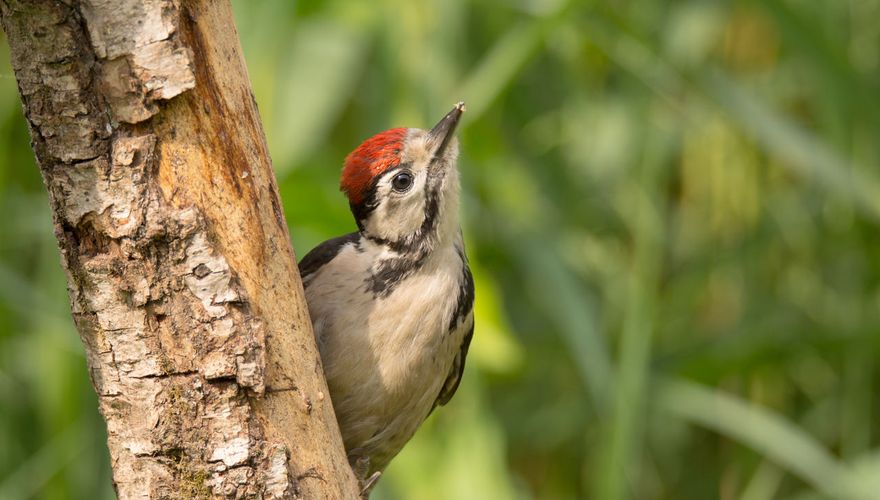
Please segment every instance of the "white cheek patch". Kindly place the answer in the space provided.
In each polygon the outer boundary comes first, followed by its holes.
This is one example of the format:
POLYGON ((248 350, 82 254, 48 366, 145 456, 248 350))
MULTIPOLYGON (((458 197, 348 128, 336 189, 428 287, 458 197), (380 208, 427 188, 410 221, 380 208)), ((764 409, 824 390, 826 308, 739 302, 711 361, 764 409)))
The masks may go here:
POLYGON ((365 226, 369 233, 388 240, 397 240, 418 230, 423 222, 425 214, 425 199, 424 192, 425 172, 414 173, 416 177, 413 186, 404 194, 393 193, 390 184, 390 178, 384 179, 377 187, 376 198, 381 201, 368 217, 365 226))

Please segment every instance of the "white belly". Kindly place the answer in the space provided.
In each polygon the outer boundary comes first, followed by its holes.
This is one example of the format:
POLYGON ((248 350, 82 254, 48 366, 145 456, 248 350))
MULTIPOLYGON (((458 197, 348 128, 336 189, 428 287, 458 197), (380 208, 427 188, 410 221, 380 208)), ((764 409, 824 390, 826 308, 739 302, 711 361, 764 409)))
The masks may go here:
POLYGON ((374 297, 364 283, 373 260, 368 251, 358 253, 353 247, 347 247, 307 284, 306 294, 335 410, 347 449, 371 458, 371 468, 381 470, 409 439, 432 408, 462 342, 464 327, 449 333, 450 321, 456 305, 462 263, 454 249, 437 253, 418 271, 397 284, 387 297, 374 297))

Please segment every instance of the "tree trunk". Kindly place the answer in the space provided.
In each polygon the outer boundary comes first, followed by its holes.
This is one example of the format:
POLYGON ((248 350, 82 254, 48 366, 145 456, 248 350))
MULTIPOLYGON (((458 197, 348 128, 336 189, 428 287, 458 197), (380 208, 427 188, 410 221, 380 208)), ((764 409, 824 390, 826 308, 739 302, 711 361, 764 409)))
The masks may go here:
POLYGON ((92 379, 106 423, 115 487, 120 498, 268 497, 273 498, 356 498, 358 488, 347 462, 328 395, 264 137, 227 0, 0 0, 0 18, 11 48, 13 64, 36 155, 50 198, 63 265, 67 273, 72 313, 86 351, 92 379))

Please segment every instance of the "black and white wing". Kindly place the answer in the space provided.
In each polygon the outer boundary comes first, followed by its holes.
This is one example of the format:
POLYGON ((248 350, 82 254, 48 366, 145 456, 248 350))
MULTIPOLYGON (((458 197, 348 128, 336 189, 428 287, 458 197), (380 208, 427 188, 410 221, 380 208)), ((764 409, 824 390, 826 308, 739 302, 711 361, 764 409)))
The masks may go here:
POLYGON ((471 321, 470 327, 464 336, 460 350, 455 359, 434 406, 443 405, 447 404, 456 392, 462 378, 467 354, 474 330, 474 323, 471 321))
POLYGON ((344 246, 349 243, 356 244, 360 237, 359 233, 355 232, 325 241, 310 251, 306 256, 302 258, 298 265, 301 278, 306 285, 309 277, 322 267, 334 259, 341 251, 344 246))
POLYGON ((474 331, 473 307, 475 294, 473 276, 466 262, 463 269, 464 276, 460 287, 457 305, 450 324, 450 333, 455 333, 454 330, 458 328, 467 328, 463 337, 460 349, 454 360, 453 364, 435 403, 434 407, 447 404, 455 393, 460 383, 464 370, 466 358, 474 331))

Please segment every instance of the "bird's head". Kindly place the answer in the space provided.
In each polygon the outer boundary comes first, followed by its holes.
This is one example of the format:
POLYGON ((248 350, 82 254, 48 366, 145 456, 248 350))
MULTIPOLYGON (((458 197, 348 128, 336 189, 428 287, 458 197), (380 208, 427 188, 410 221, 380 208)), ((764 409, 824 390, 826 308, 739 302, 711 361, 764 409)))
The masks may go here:
POLYGON ((426 238, 444 236, 453 231, 457 232, 458 174, 457 170, 458 142, 455 136, 455 129, 464 110, 464 103, 460 102, 430 130, 411 128, 394 128, 375 135, 365 141, 347 156, 342 172, 341 189, 348 197, 351 209, 360 230, 366 237, 402 248, 411 246, 426 238))

